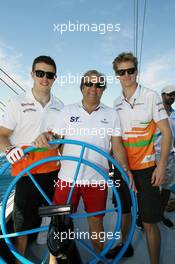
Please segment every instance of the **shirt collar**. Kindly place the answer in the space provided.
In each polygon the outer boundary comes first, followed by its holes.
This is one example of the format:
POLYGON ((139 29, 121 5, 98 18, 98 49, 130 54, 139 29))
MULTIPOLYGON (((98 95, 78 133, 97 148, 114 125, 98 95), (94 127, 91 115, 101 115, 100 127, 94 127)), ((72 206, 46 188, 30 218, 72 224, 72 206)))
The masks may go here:
MULTIPOLYGON (((93 110, 96 111, 99 109, 100 109, 104 108, 104 104, 100 102, 100 104, 93 110)), ((80 102, 79 100, 78 105, 79 107, 84 109, 84 107, 81 100, 80 102)))
MULTIPOLYGON (((39 103, 35 98, 32 92, 32 89, 30 89, 26 91, 26 97, 33 102, 39 103)), ((50 99, 48 103, 46 104, 47 106, 53 103, 53 95, 51 92, 50 97, 50 99)))
MULTIPOLYGON (((134 93, 130 99, 128 100, 131 102, 135 100, 140 96, 141 90, 141 85, 137 85, 137 87, 134 93)), ((121 101, 126 100, 126 99, 123 94, 122 92, 120 96, 121 97, 121 101)))

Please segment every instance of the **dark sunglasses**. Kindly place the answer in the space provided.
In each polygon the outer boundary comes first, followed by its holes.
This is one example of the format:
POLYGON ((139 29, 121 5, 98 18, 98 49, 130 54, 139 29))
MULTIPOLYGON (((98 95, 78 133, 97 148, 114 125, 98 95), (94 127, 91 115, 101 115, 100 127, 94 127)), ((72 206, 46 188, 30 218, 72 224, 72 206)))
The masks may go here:
POLYGON ((94 84, 96 88, 103 89, 105 88, 105 84, 102 82, 103 83, 97 82, 98 83, 89 82, 85 82, 84 85, 88 87, 92 87, 94 84))
POLYGON ((35 73, 37 77, 42 78, 46 75, 46 78, 52 80, 50 79, 54 79, 54 77, 56 77, 55 73, 53 72, 46 72, 42 70, 35 70, 35 73))
POLYGON ((170 97, 175 96, 175 92, 170 92, 172 93, 167 93, 167 97, 168 96, 170 97))
POLYGON ((125 69, 116 70, 116 74, 120 76, 124 76, 127 71, 127 74, 131 75, 135 73, 136 69, 135 67, 131 68, 125 69))

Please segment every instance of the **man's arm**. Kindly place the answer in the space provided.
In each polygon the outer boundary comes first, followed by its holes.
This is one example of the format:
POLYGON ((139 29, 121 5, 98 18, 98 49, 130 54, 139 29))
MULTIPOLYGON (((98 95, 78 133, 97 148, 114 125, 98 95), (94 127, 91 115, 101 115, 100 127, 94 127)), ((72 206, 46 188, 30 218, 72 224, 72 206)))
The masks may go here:
POLYGON ((12 145, 9 138, 12 134, 13 132, 14 131, 7 128, 0 126, 0 148, 6 155, 6 157, 9 162, 13 164, 20 160, 24 155, 24 154, 23 150, 19 147, 12 145))
POLYGON ((167 164, 168 156, 170 152, 172 141, 172 137, 171 130, 169 124, 168 119, 162 119, 164 120, 159 121, 156 123, 161 132, 162 136, 161 146, 160 161, 159 161, 157 166, 153 173, 152 178, 152 182, 153 186, 160 186, 161 184, 165 182, 165 172, 167 164))
POLYGON ((51 145, 47 142, 54 140, 55 139, 63 138, 56 134, 52 135, 54 134, 49 132, 45 132, 41 134, 35 139, 35 141, 33 143, 36 148, 44 148, 53 149, 57 149, 59 145, 57 144, 51 145))
POLYGON ((122 138, 120 137, 112 137, 111 143, 112 145, 112 150, 114 157, 119 163, 127 174, 130 180, 130 185, 134 192, 135 190, 136 192, 136 188, 133 180, 133 176, 130 170, 129 169, 128 161, 126 152, 122 142, 122 138))
POLYGON ((13 132, 14 131, 7 128, 0 126, 0 149, 4 152, 6 152, 7 148, 11 146, 13 144, 10 141, 9 137, 12 135, 13 132))

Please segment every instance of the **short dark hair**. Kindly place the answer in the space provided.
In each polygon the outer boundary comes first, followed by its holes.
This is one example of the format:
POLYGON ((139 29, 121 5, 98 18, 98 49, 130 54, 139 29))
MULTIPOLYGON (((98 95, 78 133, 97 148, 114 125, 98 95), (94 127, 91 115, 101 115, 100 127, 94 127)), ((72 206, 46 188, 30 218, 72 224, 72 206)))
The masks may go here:
POLYGON ((85 72, 81 79, 80 87, 81 91, 85 83, 86 78, 92 75, 94 75, 100 78, 100 83, 104 83, 104 89, 106 89, 107 83, 106 84, 106 79, 105 75, 100 72, 99 72, 96 70, 90 70, 86 72, 85 72))
POLYGON ((134 53, 128 52, 129 53, 124 52, 120 54, 114 59, 113 64, 113 68, 115 72, 117 69, 118 64, 122 62, 129 62, 127 61, 133 62, 134 66, 136 69, 137 71, 138 67, 138 62, 137 58, 132 54, 134 53))
POLYGON ((57 70, 55 61, 49 56, 42 55, 37 57, 36 57, 33 62, 32 67, 32 71, 36 70, 35 69, 35 65, 38 63, 43 63, 41 62, 48 64, 48 65, 52 65, 54 68, 55 72, 55 74, 57 70))

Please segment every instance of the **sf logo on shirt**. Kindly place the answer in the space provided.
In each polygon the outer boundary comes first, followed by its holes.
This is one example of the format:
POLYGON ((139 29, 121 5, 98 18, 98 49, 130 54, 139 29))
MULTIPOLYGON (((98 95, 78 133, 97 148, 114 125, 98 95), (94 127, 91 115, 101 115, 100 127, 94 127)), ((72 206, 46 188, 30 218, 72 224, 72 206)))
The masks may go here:
POLYGON ((80 117, 81 116, 71 116, 70 118, 70 122, 78 122, 78 121, 80 117))

